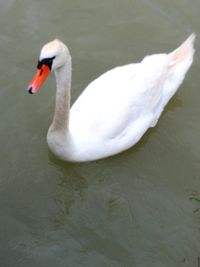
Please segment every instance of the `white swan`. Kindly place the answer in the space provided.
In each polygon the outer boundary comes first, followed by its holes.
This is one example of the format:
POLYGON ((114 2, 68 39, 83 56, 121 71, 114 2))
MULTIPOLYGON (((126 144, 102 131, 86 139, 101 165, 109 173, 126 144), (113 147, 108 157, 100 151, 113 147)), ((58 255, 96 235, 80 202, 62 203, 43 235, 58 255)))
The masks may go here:
POLYGON ((28 90, 30 94, 36 93, 51 70, 55 72, 57 88, 55 111, 53 121, 48 131, 47 140, 50 150, 60 158, 67 161, 89 161, 104 158, 116 154, 129 148, 138 142, 149 127, 155 126, 166 104, 175 93, 182 82, 186 73, 191 65, 193 60, 195 34, 192 34, 179 48, 168 54, 159 54, 147 56, 139 63, 126 65, 112 69, 90 83, 70 109, 71 69, 71 57, 67 47, 62 42, 57 39, 47 44, 42 48, 37 68, 37 72, 35 77, 29 85, 28 90))

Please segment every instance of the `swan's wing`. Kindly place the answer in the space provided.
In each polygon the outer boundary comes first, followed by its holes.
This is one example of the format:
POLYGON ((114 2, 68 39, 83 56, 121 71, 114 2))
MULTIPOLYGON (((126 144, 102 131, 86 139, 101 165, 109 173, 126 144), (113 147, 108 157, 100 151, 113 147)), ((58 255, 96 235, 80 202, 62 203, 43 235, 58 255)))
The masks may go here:
POLYGON ((164 54, 160 55, 155 55, 147 57, 139 64, 132 64, 116 68, 107 72, 91 83, 80 96, 72 107, 70 113, 70 129, 73 135, 80 135, 97 140, 100 139, 114 139, 126 135, 126 131, 132 131, 131 128, 135 131, 136 123, 142 121, 146 121, 146 125, 142 124, 140 131, 146 131, 150 125, 152 120, 152 114, 159 104, 162 98, 162 87, 168 66, 168 59, 167 55, 164 54))

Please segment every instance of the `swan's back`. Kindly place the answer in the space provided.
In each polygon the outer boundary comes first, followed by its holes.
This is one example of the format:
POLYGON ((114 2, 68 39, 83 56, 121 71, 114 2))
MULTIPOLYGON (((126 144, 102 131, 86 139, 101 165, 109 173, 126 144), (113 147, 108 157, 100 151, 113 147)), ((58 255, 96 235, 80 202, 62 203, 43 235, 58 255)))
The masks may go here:
POLYGON ((74 141, 75 146, 79 147, 79 152, 80 158, 84 158, 84 160, 92 160, 112 155, 122 151, 132 146, 139 140, 149 127, 155 126, 165 106, 178 89, 192 63, 194 51, 193 44, 195 36, 193 33, 182 45, 170 54, 158 54, 145 57, 139 64, 132 64, 116 68, 107 72, 91 83, 85 90, 73 105, 70 112, 70 123, 69 128, 74 141))

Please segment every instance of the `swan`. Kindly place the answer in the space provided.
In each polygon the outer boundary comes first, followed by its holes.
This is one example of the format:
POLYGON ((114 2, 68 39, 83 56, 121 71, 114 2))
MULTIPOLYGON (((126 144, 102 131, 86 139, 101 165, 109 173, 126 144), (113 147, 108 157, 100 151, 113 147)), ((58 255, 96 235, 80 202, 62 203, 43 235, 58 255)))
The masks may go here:
POLYGON ((33 94, 37 92, 51 71, 55 71, 56 85, 57 86, 54 117, 47 134, 47 142, 50 149, 54 154, 62 160, 80 162, 98 160, 122 152, 137 143, 148 129, 155 126, 165 106, 181 84, 185 76, 193 61, 195 33, 193 33, 175 50, 166 54, 155 54, 146 56, 141 62, 117 67, 108 71, 95 80, 90 83, 72 106, 70 109, 71 71, 71 55, 66 45, 58 39, 52 41, 43 46, 40 54, 35 78, 31 81, 27 88, 29 93, 33 94))

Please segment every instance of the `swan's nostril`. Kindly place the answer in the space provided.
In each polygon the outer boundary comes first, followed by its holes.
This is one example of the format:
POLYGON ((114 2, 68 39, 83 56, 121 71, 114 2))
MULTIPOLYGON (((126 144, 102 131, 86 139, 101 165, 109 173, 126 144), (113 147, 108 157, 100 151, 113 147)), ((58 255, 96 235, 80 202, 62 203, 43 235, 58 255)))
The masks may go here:
POLYGON ((31 86, 28 90, 29 94, 33 94, 32 89, 32 88, 31 86))

